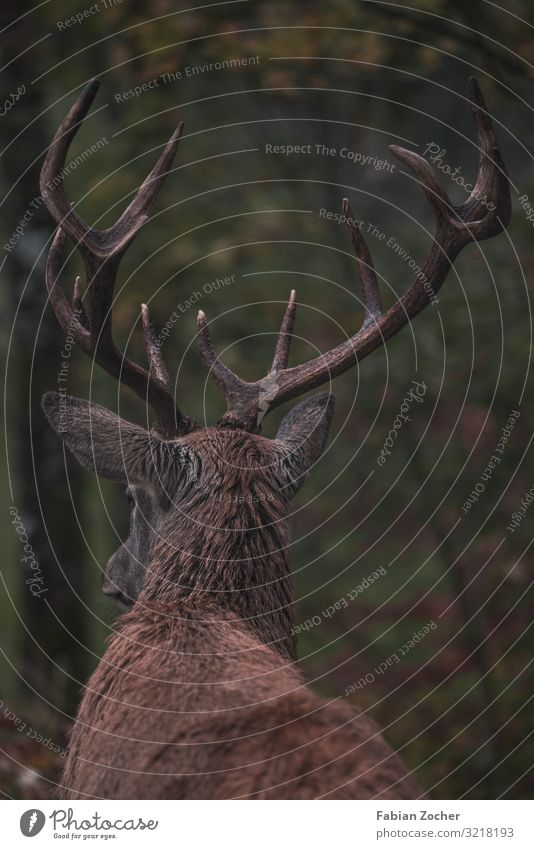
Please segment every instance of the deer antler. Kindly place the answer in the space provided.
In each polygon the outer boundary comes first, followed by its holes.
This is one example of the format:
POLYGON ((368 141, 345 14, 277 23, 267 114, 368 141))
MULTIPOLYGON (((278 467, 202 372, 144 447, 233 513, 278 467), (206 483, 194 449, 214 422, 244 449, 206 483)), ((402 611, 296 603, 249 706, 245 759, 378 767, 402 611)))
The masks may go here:
POLYGON ((65 196, 62 173, 69 147, 93 101, 99 86, 94 79, 86 87, 61 124, 50 146, 41 171, 40 186, 45 205, 58 225, 48 256, 46 270, 46 284, 52 306, 63 330, 72 334, 78 345, 112 376, 132 389, 144 402, 148 402, 156 414, 155 428, 168 437, 187 433, 196 427, 195 422, 183 414, 175 403, 172 384, 158 346, 147 306, 142 304, 142 325, 149 370, 144 369, 125 356, 115 345, 112 334, 112 316, 113 294, 119 263, 126 250, 148 218, 148 211, 162 186, 175 155, 183 124, 178 125, 157 162, 130 204, 113 226, 105 230, 92 229, 74 210, 65 196), (73 240, 83 259, 85 270, 87 312, 82 301, 80 278, 75 281, 72 308, 59 281, 62 253, 66 234, 73 240))
POLYGON ((477 179, 473 190, 463 205, 453 205, 444 189, 440 185, 427 161, 417 154, 395 145, 390 146, 392 153, 415 174, 433 208, 436 219, 436 229, 433 243, 426 261, 411 287, 387 312, 383 313, 378 284, 369 250, 353 217, 348 200, 343 199, 343 211, 348 218, 348 225, 360 277, 365 312, 364 323, 352 337, 326 353, 293 368, 287 368, 287 358, 295 308, 295 299, 292 295, 280 333, 272 369, 267 377, 255 382, 247 382, 237 376, 219 360, 211 341, 205 315, 200 311, 198 319, 198 345, 203 362, 224 394, 228 408, 218 424, 255 431, 259 426, 260 398, 268 380, 269 410, 340 375, 383 344, 426 307, 445 280, 452 264, 463 247, 473 241, 481 241, 500 233, 508 225, 511 210, 508 178, 488 111, 476 80, 472 78, 470 82, 470 94, 480 153, 477 179))
MULTIPOLYGON (((391 152, 415 174, 435 212, 437 230, 428 256, 410 289, 384 314, 377 279, 369 251, 346 198, 342 200, 360 277, 365 314, 361 328, 350 338, 328 352, 294 368, 287 367, 297 297, 292 291, 277 341, 271 370, 262 380, 245 382, 221 362, 214 349, 204 311, 199 311, 197 343, 202 360, 226 398, 227 410, 218 424, 256 432, 266 412, 342 374, 390 338, 424 309, 445 281, 450 267, 463 247, 473 241, 481 241, 499 233, 507 226, 510 216, 510 195, 507 176, 488 111, 475 78, 470 81, 470 93, 480 153, 478 173, 474 189, 463 205, 454 206, 424 157, 392 144, 391 152)), ((106 230, 91 229, 72 208, 64 193, 62 173, 68 149, 96 94, 98 82, 89 82, 55 134, 42 169, 40 184, 46 206, 58 225, 47 260, 46 283, 53 308, 63 329, 73 335, 80 347, 113 376, 150 404, 156 413, 156 426, 166 437, 184 434, 198 426, 177 407, 170 378, 155 337, 148 308, 142 304, 142 324, 149 371, 133 363, 115 346, 112 335, 112 308, 114 287, 120 260, 141 227, 172 163, 183 127, 180 122, 159 159, 127 209, 113 226, 106 230), (72 308, 58 280, 66 234, 74 241, 83 259, 86 273, 88 312, 83 304, 80 280, 75 281, 72 308)))

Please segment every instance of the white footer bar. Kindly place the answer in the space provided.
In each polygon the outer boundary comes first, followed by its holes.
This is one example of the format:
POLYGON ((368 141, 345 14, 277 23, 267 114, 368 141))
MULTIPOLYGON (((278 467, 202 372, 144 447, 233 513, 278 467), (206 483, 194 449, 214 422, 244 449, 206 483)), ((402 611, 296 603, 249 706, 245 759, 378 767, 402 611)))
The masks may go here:
POLYGON ((498 846, 525 849, 534 847, 534 829, 531 816, 532 804, 528 801, 426 801, 422 802, 294 801, 101 801, 59 802, 38 800, 34 801, 4 801, 0 808, 2 845, 11 848, 21 846, 47 847, 67 844, 158 847, 200 847, 206 849, 286 849, 296 843, 304 849, 322 849, 326 846, 360 849, 376 846, 416 849, 498 846))

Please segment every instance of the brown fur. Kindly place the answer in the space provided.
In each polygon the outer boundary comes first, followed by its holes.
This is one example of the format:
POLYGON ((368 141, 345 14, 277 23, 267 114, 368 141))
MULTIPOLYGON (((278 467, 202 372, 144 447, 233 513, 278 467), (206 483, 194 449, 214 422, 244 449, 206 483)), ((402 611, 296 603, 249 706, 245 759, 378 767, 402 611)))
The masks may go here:
POLYGON ((192 434, 187 441, 209 476, 208 490, 189 489, 186 509, 175 511, 161 529, 141 594, 131 611, 125 615, 100 664, 87 686, 73 732, 63 783, 63 797, 142 798, 418 798, 422 792, 368 718, 339 700, 323 701, 304 687, 294 660, 291 576, 287 559, 289 535, 285 514, 288 502, 280 493, 279 465, 273 442, 238 431, 217 430, 192 434))
POLYGON ((44 402, 48 417, 81 462, 103 475, 125 481, 134 502, 129 538, 108 563, 106 580, 117 585, 122 597, 136 599, 131 611, 123 616, 98 667, 86 687, 73 730, 61 787, 62 798, 264 798, 419 798, 423 793, 371 721, 355 708, 339 700, 323 701, 304 686, 297 668, 292 606, 293 592, 288 556, 290 538, 287 517, 293 496, 323 449, 332 415, 332 401, 325 395, 303 401, 285 417, 274 441, 229 427, 202 429, 168 442, 119 419, 104 409, 70 398, 67 417, 59 418, 56 396, 48 395, 44 402))
POLYGON ((88 683, 71 739, 69 755, 62 782, 64 798, 129 798, 222 799, 231 798, 288 799, 414 799, 422 796, 421 790, 368 717, 340 701, 326 702, 304 687, 296 667, 265 646, 228 614, 186 601, 177 606, 156 604, 148 606, 140 598, 130 613, 126 613, 100 665, 88 683))

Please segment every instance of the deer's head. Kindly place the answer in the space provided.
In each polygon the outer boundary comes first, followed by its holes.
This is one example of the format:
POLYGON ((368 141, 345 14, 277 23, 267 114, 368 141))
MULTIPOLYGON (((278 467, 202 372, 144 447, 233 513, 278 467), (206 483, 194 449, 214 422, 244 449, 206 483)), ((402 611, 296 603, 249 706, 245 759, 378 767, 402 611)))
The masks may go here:
MULTIPOLYGON (((272 533, 270 544, 274 550, 285 543, 285 519, 292 499, 323 450, 332 419, 333 398, 325 393, 300 402, 283 420, 275 439, 268 439, 243 429, 223 427, 193 428, 186 433, 168 439, 154 429, 149 432, 102 407, 83 400, 50 392, 43 397, 43 408, 51 424, 82 465, 100 476, 124 484, 131 508, 129 537, 107 563, 103 579, 103 591, 125 604, 132 603, 139 595, 147 566, 158 551, 169 545, 175 548, 169 557, 188 562, 187 555, 194 551, 198 559, 214 551, 213 561, 223 553, 219 549, 238 543, 245 532, 253 549, 259 550, 252 540, 253 535, 272 533)), ((191 578, 177 574, 176 578, 190 585, 191 578)), ((206 587, 210 580, 201 581, 206 587)))
POLYGON ((72 334, 81 348, 114 377, 132 389, 156 414, 151 432, 123 420, 102 407, 49 393, 43 398, 44 409, 54 428, 84 466, 125 485, 132 504, 130 537, 108 563, 103 588, 126 602, 137 598, 147 564, 159 546, 190 546, 194 560, 210 541, 210 527, 227 528, 246 546, 248 532, 266 533, 284 522, 290 501, 324 447, 332 417, 332 396, 320 395, 300 403, 285 417, 274 441, 260 436, 262 418, 279 405, 330 381, 384 343, 426 307, 442 285, 455 258, 465 245, 497 235, 507 224, 511 213, 508 181, 489 115, 476 81, 472 80, 470 91, 481 159, 473 191, 463 205, 453 205, 424 157, 393 145, 390 150, 415 175, 434 210, 437 228, 430 252, 411 288, 384 312, 372 259, 347 200, 342 201, 362 286, 363 324, 351 338, 304 364, 288 367, 289 350, 296 306, 296 294, 291 292, 268 375, 257 382, 245 382, 224 365, 215 352, 204 313, 199 311, 197 342, 202 361, 226 399, 226 411, 215 427, 202 428, 177 406, 172 381, 162 358, 147 306, 141 308, 148 370, 134 363, 117 348, 112 338, 112 310, 115 281, 121 258, 143 224, 173 160, 183 125, 178 127, 137 195, 115 224, 107 230, 93 230, 79 216, 65 196, 61 175, 70 143, 92 103, 98 84, 90 82, 65 118, 51 144, 41 174, 41 188, 46 205, 58 225, 47 262, 46 281, 50 300, 64 332, 72 334), (77 278, 71 306, 59 282, 62 249, 67 235, 76 243, 85 265, 86 290, 77 278))

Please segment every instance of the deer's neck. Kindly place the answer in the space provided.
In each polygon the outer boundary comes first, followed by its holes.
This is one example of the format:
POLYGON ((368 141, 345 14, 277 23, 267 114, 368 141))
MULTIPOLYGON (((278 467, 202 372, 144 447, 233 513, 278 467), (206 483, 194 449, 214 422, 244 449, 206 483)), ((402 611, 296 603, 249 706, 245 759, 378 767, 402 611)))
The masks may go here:
POLYGON ((158 601, 179 607, 181 601, 186 600, 217 607, 238 616, 243 627, 253 631, 261 641, 291 660, 296 660, 293 609, 293 587, 287 553, 289 534, 287 521, 275 518, 281 515, 280 506, 266 499, 258 500, 250 492, 235 499, 229 498, 206 509, 205 503, 189 506, 187 515, 173 521, 173 525, 162 529, 159 543, 155 550, 140 601, 158 601))

